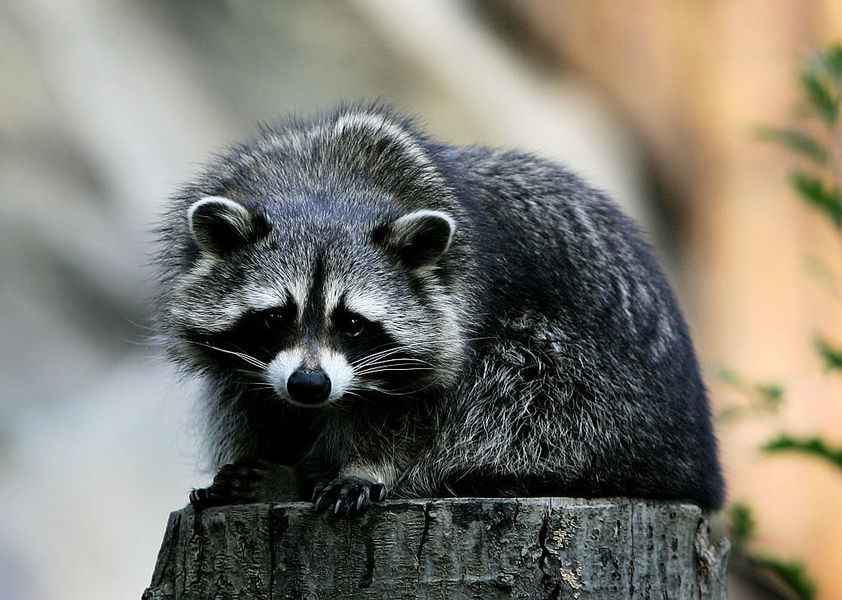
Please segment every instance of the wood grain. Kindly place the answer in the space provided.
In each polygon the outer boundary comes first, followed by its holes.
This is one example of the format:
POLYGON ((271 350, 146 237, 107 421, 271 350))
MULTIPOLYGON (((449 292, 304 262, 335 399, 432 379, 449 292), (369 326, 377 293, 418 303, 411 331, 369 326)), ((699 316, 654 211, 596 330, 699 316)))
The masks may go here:
POLYGON ((171 514, 150 587, 144 593, 143 600, 246 598, 273 600, 362 599, 523 599, 598 598, 607 600, 641 598, 724 599, 728 542, 709 543, 707 521, 696 506, 631 501, 532 498, 528 499, 464 499, 389 501, 353 519, 315 513, 309 504, 300 503, 244 505, 209 509, 198 515, 189 507, 171 514))

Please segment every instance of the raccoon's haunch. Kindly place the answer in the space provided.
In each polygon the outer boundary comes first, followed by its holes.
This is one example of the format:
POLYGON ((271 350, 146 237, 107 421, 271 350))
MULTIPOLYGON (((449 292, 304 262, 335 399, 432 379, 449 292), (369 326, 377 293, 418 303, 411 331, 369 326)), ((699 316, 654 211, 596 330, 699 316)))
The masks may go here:
POLYGON ((318 507, 352 513, 381 498, 450 495, 529 495, 626 496, 686 500, 710 509, 722 506, 724 491, 706 394, 685 322, 649 245, 613 202, 559 165, 522 152, 445 145, 422 134, 406 116, 374 104, 346 106, 308 121, 294 120, 269 128, 211 162, 201 177, 172 199, 160 230, 157 330, 174 362, 205 380, 209 450, 216 464, 236 463, 221 470, 211 487, 193 494, 197 504, 312 496, 318 507), (297 480, 291 492, 289 470, 276 465, 294 466, 297 480))

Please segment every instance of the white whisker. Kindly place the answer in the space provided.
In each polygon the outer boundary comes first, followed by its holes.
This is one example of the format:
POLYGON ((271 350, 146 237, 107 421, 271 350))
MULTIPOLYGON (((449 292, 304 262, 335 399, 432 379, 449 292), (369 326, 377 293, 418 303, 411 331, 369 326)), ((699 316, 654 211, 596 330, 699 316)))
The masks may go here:
POLYGON ((247 363, 260 369, 266 369, 268 365, 260 360, 245 353, 239 352, 218 347, 204 342, 188 341, 189 343, 207 348, 227 354, 235 356, 239 358, 247 363))
POLYGON ((375 368, 365 371, 361 371, 356 374, 360 376, 386 372, 413 371, 431 371, 436 369, 429 367, 408 367, 406 368, 375 368))

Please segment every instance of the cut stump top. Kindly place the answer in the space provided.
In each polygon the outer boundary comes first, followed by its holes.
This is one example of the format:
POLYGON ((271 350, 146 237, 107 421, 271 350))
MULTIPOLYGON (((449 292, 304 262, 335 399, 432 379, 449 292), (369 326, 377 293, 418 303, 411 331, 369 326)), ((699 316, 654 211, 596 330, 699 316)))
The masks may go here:
POLYGON ((190 507, 171 513, 150 587, 144 593, 143 600, 231 599, 277 600, 358 599, 427 599, 432 600, 566 598, 596 599, 671 598, 686 600, 724 599, 728 542, 710 543, 707 522, 698 506, 617 499, 591 500, 556 498, 484 499, 449 499, 389 501, 373 507, 364 515, 353 517, 315 513, 309 503, 241 505, 209 509, 197 514, 190 507))

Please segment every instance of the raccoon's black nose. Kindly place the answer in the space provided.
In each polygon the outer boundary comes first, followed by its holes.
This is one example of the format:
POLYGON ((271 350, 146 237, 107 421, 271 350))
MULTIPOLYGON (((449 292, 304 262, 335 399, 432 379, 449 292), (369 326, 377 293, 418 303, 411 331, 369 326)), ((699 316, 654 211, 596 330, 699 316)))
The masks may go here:
POLYGON ((328 398, 331 388, 331 381, 323 370, 312 370, 298 369, 292 373, 288 379, 287 384, 287 390, 293 400, 298 403, 302 404, 317 405, 322 403, 328 398))

